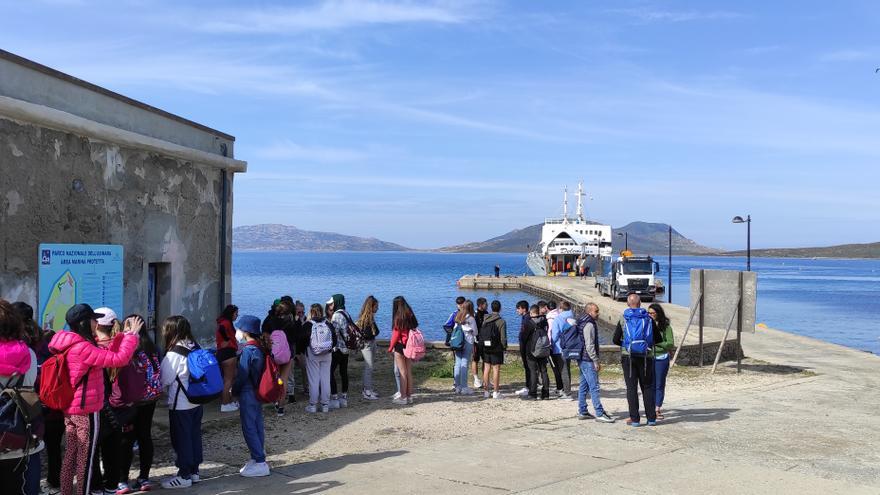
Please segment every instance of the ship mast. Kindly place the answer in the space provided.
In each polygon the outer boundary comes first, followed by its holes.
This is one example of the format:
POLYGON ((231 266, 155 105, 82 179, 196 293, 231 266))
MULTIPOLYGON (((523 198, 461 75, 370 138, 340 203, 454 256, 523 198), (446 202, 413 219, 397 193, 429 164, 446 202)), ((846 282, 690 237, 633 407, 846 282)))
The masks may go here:
POLYGON ((584 217, 583 206, 583 197, 586 195, 583 191, 583 181, 579 181, 578 185, 577 202, 577 217, 580 222, 585 221, 584 217))
POLYGON ((564 188, 563 214, 563 219, 564 223, 567 223, 568 219, 568 203, 567 188, 567 184, 564 188))

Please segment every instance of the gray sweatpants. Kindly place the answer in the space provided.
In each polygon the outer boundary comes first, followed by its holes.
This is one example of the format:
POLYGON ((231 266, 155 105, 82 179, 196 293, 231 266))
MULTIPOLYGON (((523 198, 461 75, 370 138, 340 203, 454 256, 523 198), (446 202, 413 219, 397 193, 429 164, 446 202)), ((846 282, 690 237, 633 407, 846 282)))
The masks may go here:
POLYGON ((376 353, 376 348, 377 348, 375 340, 370 340, 365 342, 365 347, 361 350, 364 360, 363 376, 362 381, 364 390, 373 390, 373 377, 374 357, 376 353))
POLYGON ((309 387, 309 401, 310 405, 316 405, 319 403, 323 406, 329 406, 331 365, 332 353, 327 353, 320 355, 313 355, 311 349, 307 349, 307 371, 309 387))

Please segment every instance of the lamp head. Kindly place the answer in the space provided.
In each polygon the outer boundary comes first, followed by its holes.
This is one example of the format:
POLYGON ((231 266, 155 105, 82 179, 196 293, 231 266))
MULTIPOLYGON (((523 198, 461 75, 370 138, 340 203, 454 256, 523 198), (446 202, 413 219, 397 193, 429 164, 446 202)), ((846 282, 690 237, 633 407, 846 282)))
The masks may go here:
POLYGON ((732 219, 732 223, 738 224, 741 223, 745 223, 745 220, 740 216, 736 216, 732 219))

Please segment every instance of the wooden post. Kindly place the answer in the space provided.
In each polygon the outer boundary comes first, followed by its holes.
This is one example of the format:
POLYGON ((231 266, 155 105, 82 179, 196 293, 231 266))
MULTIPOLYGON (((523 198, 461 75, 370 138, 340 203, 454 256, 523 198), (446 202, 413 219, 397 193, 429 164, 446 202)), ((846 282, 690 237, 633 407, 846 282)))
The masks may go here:
POLYGON ((704 280, 704 271, 702 268, 699 273, 700 291, 701 296, 699 300, 699 366, 703 368, 704 358, 703 354, 704 350, 703 346, 704 334, 704 303, 703 305, 705 291, 704 280))

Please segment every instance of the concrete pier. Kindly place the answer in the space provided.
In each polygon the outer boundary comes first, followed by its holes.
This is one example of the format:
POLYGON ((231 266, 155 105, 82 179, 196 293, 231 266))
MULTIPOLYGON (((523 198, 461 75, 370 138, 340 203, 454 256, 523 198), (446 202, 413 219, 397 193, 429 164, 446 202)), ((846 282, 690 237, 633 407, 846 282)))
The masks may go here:
MULTIPOLYGON (((574 307, 582 309, 589 301, 597 304, 600 309, 600 325, 606 334, 614 328, 622 313, 626 308, 626 304, 601 295, 595 287, 595 278, 517 276, 497 277, 474 275, 465 275, 459 279, 458 286, 463 289, 518 290, 528 292, 545 300, 568 300, 574 307)), ((701 347, 698 329, 695 321, 682 347, 676 364, 687 365, 699 365, 701 347)), ((687 307, 661 302, 664 309, 672 324, 676 345, 681 345, 690 313, 687 307)), ((711 366, 714 360, 724 333, 724 329, 705 326, 703 331, 702 354, 702 362, 711 366)), ((733 330, 728 338, 721 355, 721 361, 736 360, 738 349, 733 330)), ((611 345, 610 341, 602 341, 602 353, 614 354, 619 351, 619 347, 611 345)))

